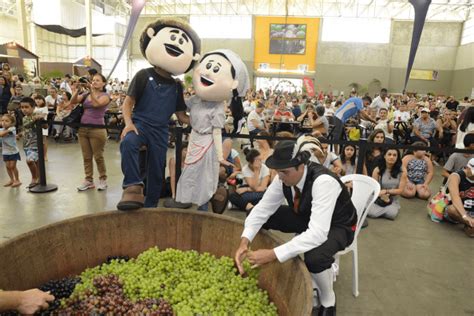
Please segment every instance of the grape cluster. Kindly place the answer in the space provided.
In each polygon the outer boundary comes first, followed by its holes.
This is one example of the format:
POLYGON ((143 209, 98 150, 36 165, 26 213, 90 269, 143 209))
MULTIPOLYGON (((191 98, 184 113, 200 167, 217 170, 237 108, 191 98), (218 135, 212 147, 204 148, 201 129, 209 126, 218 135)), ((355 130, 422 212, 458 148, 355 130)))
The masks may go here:
POLYGON ((123 285, 123 292, 126 298, 136 302, 150 298, 162 298, 170 303, 176 314, 181 315, 208 314, 259 315, 277 315, 276 306, 269 301, 268 294, 258 287, 258 270, 250 269, 248 261, 243 264, 249 273, 248 278, 243 278, 237 275, 233 260, 228 257, 217 258, 208 253, 199 254, 195 251, 182 251, 174 249, 169 249, 162 251, 155 247, 144 252, 135 259, 126 260, 113 260, 108 264, 85 270, 81 275, 81 282, 76 287, 72 297, 80 296, 89 291, 97 291, 94 282, 95 278, 100 276, 117 275, 123 285))
POLYGON ((133 302, 124 296, 123 288, 123 284, 116 275, 109 275, 105 276, 98 276, 92 280, 94 289, 85 291, 79 295, 76 295, 62 301, 60 308, 52 313, 52 315, 69 315, 73 314, 94 315, 98 314, 125 315, 135 315, 166 316, 173 316, 173 311, 170 304, 166 301, 162 299, 144 299, 133 302))
POLYGON ((60 300, 69 297, 73 292, 76 284, 80 282, 80 278, 76 277, 68 277, 58 280, 50 280, 38 288, 45 292, 49 292, 55 297, 54 301, 49 303, 49 308, 36 313, 36 315, 44 316, 49 315, 60 306, 60 300))
MULTIPOLYGON (((54 301, 49 303, 49 308, 45 310, 38 311, 35 315, 43 316, 50 315, 60 306, 61 299, 68 298, 72 294, 77 283, 80 282, 80 278, 76 277, 67 277, 57 280, 51 280, 40 286, 39 289, 45 292, 49 292, 55 297, 54 301)), ((0 316, 15 316, 20 314, 15 311, 9 311, 7 312, 0 312, 0 316)))
POLYGON ((120 260, 129 261, 129 256, 108 256, 106 259, 105 263, 108 264, 112 262, 114 260, 120 260))

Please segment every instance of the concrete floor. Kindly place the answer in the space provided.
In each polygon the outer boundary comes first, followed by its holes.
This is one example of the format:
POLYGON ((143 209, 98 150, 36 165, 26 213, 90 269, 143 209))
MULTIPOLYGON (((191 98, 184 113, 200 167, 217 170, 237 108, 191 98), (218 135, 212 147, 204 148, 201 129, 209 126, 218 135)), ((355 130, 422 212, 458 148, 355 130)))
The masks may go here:
MULTIPOLYGON (((337 308, 339 315, 474 315, 474 242, 462 233, 461 226, 432 223, 427 217, 426 202, 402 199, 402 207, 399 217, 394 221, 382 220, 369 220, 370 226, 359 234, 359 264, 360 294, 358 298, 352 297, 352 268, 351 255, 345 255, 341 260, 340 274, 335 285, 337 297, 337 308)), ((50 142, 47 170, 48 182, 59 185, 59 190, 53 193, 41 194, 28 193, 25 187, 31 180, 24 160, 19 163, 20 177, 23 183, 22 187, 14 189, 0 187, 0 242, 41 226, 73 217, 105 210, 113 210, 121 195, 120 153, 116 141, 109 141, 106 150, 106 161, 108 169, 109 188, 105 193, 94 190, 78 193, 76 187, 83 179, 82 159, 79 144, 57 144, 50 142)), ((0 183, 8 182, 4 164, 0 161, 0 183)), ((243 214, 235 211, 225 211, 227 215, 243 218, 243 214)), ((440 177, 436 176, 432 189, 439 187, 440 177)))

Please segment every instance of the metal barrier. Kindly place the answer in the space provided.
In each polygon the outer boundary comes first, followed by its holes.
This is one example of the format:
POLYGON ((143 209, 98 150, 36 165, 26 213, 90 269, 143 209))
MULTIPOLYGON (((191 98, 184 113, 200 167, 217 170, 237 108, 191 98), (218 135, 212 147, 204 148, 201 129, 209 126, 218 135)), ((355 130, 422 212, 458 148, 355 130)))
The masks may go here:
MULTIPOLYGON (((474 154, 474 150, 450 148, 444 148, 416 146, 402 144, 370 143, 363 139, 359 141, 329 140, 326 142, 331 145, 353 145, 358 147, 357 166, 357 173, 362 173, 364 161, 368 150, 375 147, 390 149, 415 150, 424 150, 430 152, 454 153, 454 152, 474 154)), ((40 180, 40 184, 30 189, 31 193, 44 193, 54 191, 58 189, 57 185, 51 184, 47 184, 42 133, 42 127, 45 123, 49 124, 69 126, 74 128, 85 127, 120 130, 117 126, 105 125, 84 124, 76 123, 67 124, 61 121, 38 121, 36 125, 36 133, 38 140, 38 145, 40 180)), ((181 160, 182 140, 184 133, 184 128, 177 125, 174 130, 175 136, 176 181, 176 184, 181 174, 181 160)), ((267 136, 249 135, 226 133, 221 136, 233 139, 249 139, 253 144, 253 140, 257 139, 278 140, 296 140, 298 137, 285 137, 267 136)))

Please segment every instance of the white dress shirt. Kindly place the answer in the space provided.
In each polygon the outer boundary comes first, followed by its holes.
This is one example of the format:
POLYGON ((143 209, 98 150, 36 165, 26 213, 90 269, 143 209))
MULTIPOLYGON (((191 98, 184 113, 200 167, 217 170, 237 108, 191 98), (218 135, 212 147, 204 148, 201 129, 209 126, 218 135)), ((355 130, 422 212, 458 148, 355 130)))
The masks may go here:
MULTIPOLYGON (((310 219, 307 230, 293 238, 284 244, 273 249, 279 262, 283 262, 317 247, 324 243, 327 239, 335 206, 339 195, 342 189, 338 181, 329 175, 323 174, 316 179, 313 183, 312 190, 312 203, 310 219)), ((252 241, 260 229, 282 204, 285 199, 282 182, 277 174, 272 182, 266 191, 262 199, 253 209, 250 213, 245 222, 245 227, 242 236, 252 241)), ((302 178, 297 185, 302 193, 307 173, 307 166, 305 166, 304 173, 302 178)), ((294 190, 292 187, 292 192, 294 196, 294 190)))

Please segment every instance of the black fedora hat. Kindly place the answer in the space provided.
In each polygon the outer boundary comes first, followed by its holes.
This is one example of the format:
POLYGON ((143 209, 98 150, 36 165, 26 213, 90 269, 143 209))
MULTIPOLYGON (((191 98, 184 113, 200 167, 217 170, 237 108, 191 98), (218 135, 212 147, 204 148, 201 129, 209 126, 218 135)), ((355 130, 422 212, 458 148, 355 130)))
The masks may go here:
POLYGON ((275 169, 284 169, 297 166, 303 163, 300 158, 292 158, 293 153, 296 142, 289 140, 284 140, 277 143, 275 147, 273 155, 267 158, 265 163, 268 168, 275 169))

